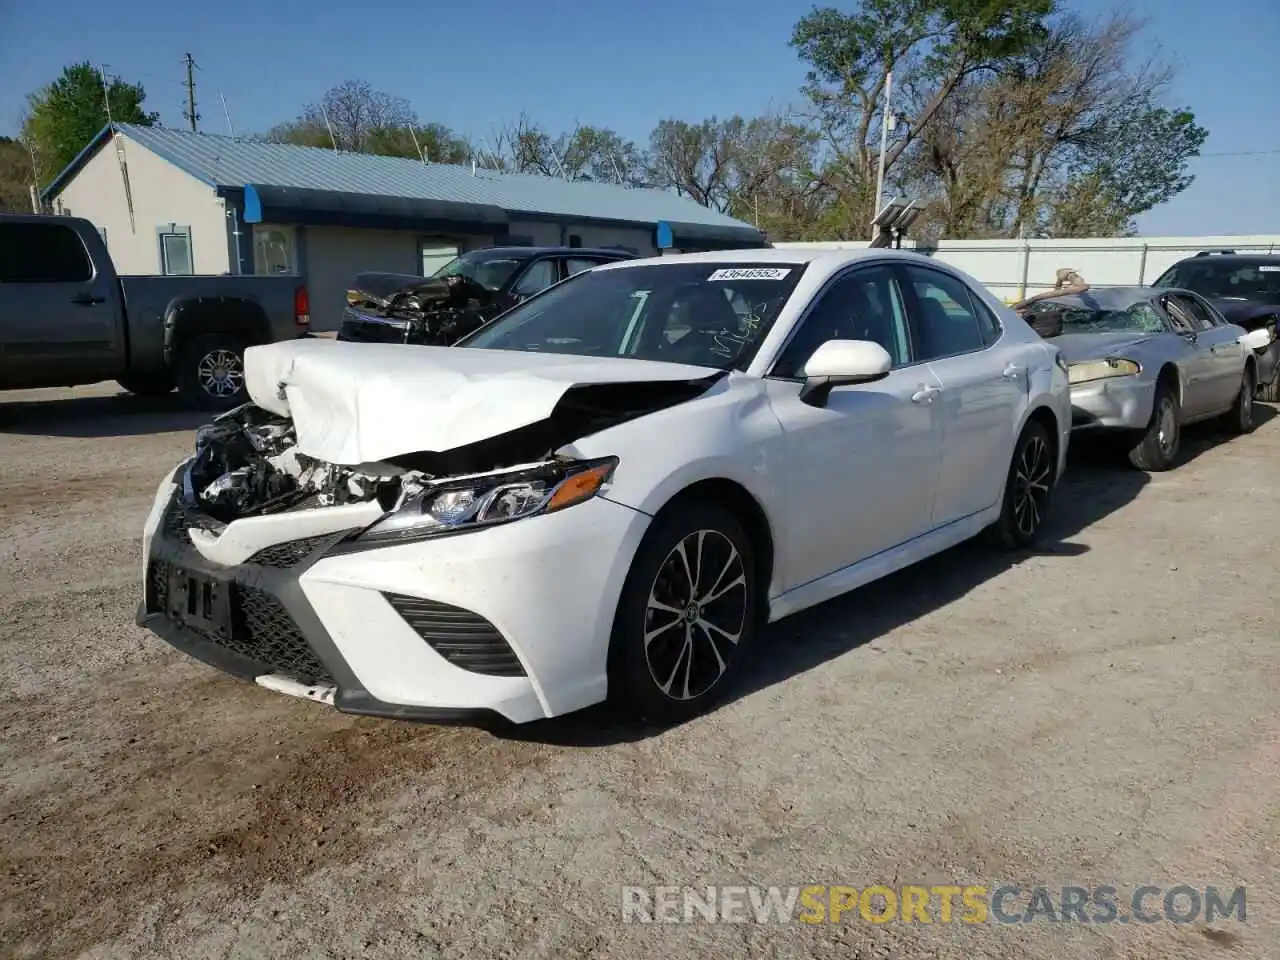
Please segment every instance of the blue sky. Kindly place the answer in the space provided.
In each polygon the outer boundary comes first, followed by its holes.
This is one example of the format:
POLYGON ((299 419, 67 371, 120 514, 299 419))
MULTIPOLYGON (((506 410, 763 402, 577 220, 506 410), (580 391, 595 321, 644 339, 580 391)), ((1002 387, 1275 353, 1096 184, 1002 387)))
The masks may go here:
MULTIPOLYGON (((27 0, 0 0, 0 134, 16 133, 26 94, 55 78, 63 65, 86 58, 146 87, 149 105, 169 125, 182 123, 182 55, 189 50, 199 65, 197 94, 203 130, 227 132, 218 94, 224 95, 237 133, 263 131, 343 79, 360 79, 409 99, 425 121, 440 121, 476 139, 524 111, 551 130, 571 128, 575 121, 609 126, 642 143, 657 119, 755 113, 796 103, 804 69, 787 45, 792 25, 813 5, 809 0, 643 0, 639 3, 497 0, 475 5, 396 0, 354 5, 348 0, 225 0, 215 5, 174 3, 170 0, 68 0, 46 5, 27 0)), ((1143 234, 1280 233, 1280 80, 1280 3, 1275 0, 1068 0, 1069 6, 1091 17, 1123 5, 1148 21, 1144 42, 1179 70, 1168 100, 1190 106, 1210 134, 1191 189, 1140 221, 1143 234)))

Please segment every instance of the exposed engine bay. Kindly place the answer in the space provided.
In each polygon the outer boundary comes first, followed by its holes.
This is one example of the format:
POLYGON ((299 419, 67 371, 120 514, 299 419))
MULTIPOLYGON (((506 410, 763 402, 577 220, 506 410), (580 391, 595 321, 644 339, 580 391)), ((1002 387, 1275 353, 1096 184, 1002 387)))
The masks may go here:
POLYGON ((493 293, 475 281, 460 275, 425 279, 408 275, 368 272, 356 276, 347 292, 347 303, 352 312, 345 321, 339 339, 397 342, 421 345, 450 345, 478 328, 508 304, 497 302, 493 293))
POLYGON ((294 420, 249 403, 223 414, 196 432, 196 452, 182 476, 183 500, 219 522, 228 523, 241 517, 377 500, 384 511, 392 511, 432 489, 482 477, 499 478, 509 474, 550 480, 571 468, 575 461, 556 452, 580 438, 697 397, 724 375, 719 373, 698 380, 580 385, 567 390, 547 419, 447 451, 410 453, 381 462, 345 465, 324 461, 300 452, 294 420))

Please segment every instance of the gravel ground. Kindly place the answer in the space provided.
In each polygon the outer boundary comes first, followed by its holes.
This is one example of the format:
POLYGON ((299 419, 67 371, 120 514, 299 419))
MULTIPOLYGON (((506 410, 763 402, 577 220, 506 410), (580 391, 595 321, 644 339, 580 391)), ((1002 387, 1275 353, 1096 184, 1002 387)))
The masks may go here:
POLYGON ((120 397, 107 386, 0 396, 0 955, 20 957, 723 957, 1168 958, 1280 956, 1280 669, 1276 655, 1274 480, 1280 460, 1280 420, 1270 408, 1254 436, 1229 441, 1198 430, 1186 465, 1153 478, 1076 457, 1043 550, 1011 558, 966 545, 862 591, 775 625, 740 698, 711 715, 663 734, 618 728, 596 712, 502 734, 351 718, 220 676, 135 628, 141 526, 154 488, 203 420, 163 402, 120 397), (867 924, 623 924, 621 885, 1002 884, 1247 887, 1247 922, 1135 925, 867 924))

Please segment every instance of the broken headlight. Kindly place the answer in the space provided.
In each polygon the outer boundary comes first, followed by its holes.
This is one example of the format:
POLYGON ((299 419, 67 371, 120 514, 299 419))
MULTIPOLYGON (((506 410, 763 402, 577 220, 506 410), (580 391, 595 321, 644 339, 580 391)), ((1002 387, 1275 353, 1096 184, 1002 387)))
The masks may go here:
POLYGON ((599 460, 554 464, 528 470, 434 483, 406 498, 402 504, 361 534, 361 540, 394 541, 412 539, 490 526, 540 514, 551 513, 588 500, 595 496, 610 479, 618 462, 616 457, 599 460))
POLYGON ((1133 376, 1141 373, 1141 368, 1138 363, 1126 359, 1108 358, 1077 363, 1069 365, 1068 374, 1070 383, 1075 384, 1122 376, 1133 376))

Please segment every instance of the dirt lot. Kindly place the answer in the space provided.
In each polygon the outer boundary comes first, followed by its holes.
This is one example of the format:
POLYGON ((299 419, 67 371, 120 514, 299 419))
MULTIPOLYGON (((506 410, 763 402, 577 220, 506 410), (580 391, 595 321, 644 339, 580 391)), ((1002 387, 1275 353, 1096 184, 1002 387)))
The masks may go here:
POLYGON ((774 627, 746 692, 716 714, 660 735, 617 728, 591 713, 508 735, 353 719, 219 676, 134 627, 142 520, 161 475, 189 446, 198 417, 98 388, 0 395, 0 954, 23 957, 855 957, 1280 957, 1280 668, 1276 654, 1276 480, 1280 462, 1280 419, 1269 408, 1256 435, 1229 442, 1204 433, 1180 470, 1154 478, 1085 461, 1073 464, 1044 550, 1012 559, 969 546, 774 627), (872 925, 854 916, 841 925, 622 924, 621 885, 955 883, 1247 888, 1247 922, 1135 925, 872 925))

